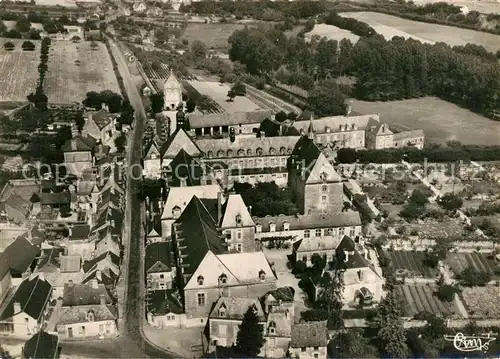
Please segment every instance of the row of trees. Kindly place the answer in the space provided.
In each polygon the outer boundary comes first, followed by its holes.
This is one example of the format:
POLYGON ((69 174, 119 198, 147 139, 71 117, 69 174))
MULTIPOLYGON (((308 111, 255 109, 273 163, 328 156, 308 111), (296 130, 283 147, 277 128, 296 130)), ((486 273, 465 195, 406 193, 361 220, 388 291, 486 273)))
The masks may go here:
POLYGON ((27 96, 28 101, 34 105, 38 109, 42 111, 46 111, 48 99, 44 93, 43 88, 45 76, 48 69, 48 56, 51 42, 50 38, 47 37, 42 40, 41 45, 40 63, 38 67, 39 74, 39 78, 37 86, 34 92, 27 96))
POLYGON ((324 1, 305 2, 271 1, 258 2, 247 0, 232 2, 226 1, 222 2, 211 0, 194 2, 189 5, 182 4, 178 10, 185 13, 208 14, 213 14, 221 16, 230 16, 234 15, 236 18, 249 17, 256 19, 272 21, 278 21, 283 18, 289 17, 305 19, 324 13, 327 9, 327 3, 324 1), (266 13, 274 16, 265 16, 266 13))
POLYGON ((373 36, 377 34, 373 28, 367 24, 363 22, 353 18, 344 18, 340 16, 334 12, 332 12, 323 18, 326 24, 335 26, 349 31, 361 37, 368 37, 373 36))
POLYGON ((347 148, 339 149, 337 153, 337 160, 341 163, 397 163, 405 160, 411 163, 422 163, 426 161, 429 163, 455 163, 461 161, 467 162, 470 161, 496 161, 500 160, 500 146, 486 146, 461 145, 454 147, 447 147, 435 146, 422 149, 413 148, 368 150, 359 151, 347 148))
MULTIPOLYGON (((21 46, 24 52, 25 51, 34 51, 36 47, 34 43, 30 41, 24 41, 21 46)), ((12 51, 15 49, 15 45, 13 42, 9 41, 8 41, 4 43, 4 49, 7 51, 12 51)))
MULTIPOLYGON (((340 41, 313 38, 309 44, 301 37, 287 38, 283 32, 275 28, 247 28, 235 31, 229 39, 231 60, 241 62, 250 74, 266 76, 269 80, 280 67, 284 66, 290 71, 307 74, 314 80, 321 78, 347 75, 357 78, 352 94, 359 99, 373 101, 382 101, 429 96, 436 96, 492 118, 500 105, 500 65, 484 48, 477 46, 468 46, 455 49, 443 43, 425 44, 415 40, 396 37, 388 41, 379 35, 374 35, 370 29, 364 31, 370 36, 362 37, 354 46, 347 38, 340 41)), ((340 17, 333 13, 326 17, 335 19, 340 17)), ((313 108, 318 104, 311 100, 310 104, 313 108)))

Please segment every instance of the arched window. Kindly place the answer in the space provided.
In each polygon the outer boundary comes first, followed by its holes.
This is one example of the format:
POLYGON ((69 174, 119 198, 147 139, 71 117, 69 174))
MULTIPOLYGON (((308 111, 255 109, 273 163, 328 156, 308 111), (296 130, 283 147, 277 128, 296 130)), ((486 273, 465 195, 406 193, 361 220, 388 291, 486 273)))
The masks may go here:
POLYGON ((292 149, 290 148, 287 149, 287 154, 291 154, 292 153, 292 149))
POLYGON ((253 155, 253 151, 250 149, 248 149, 247 152, 247 156, 252 156, 253 155))
POLYGON ((204 278, 201 274, 199 277, 198 275, 197 281, 198 285, 203 285, 204 281, 204 278))
POLYGON ((242 219, 241 215, 237 214, 235 219, 236 221, 236 223, 238 226, 242 224, 242 219))
POLYGON ((208 158, 212 158, 213 156, 213 151, 208 151, 207 154, 208 158))
POLYGON ((217 157, 224 157, 224 153, 225 154, 223 150, 219 150, 217 153, 217 157))
POLYGON ((234 156, 233 155, 233 152, 230 148, 227 152, 227 156, 230 157, 234 156))
POLYGON ((264 154, 262 148, 258 148, 256 152, 258 156, 262 156, 264 154))
POLYGON ((243 149, 239 149, 241 150, 238 150, 237 154, 239 157, 243 157, 245 155, 245 151, 243 149))
POLYGON ((219 315, 220 317, 224 317, 226 314, 226 308, 225 304, 222 304, 219 309, 219 315))
POLYGON ((285 147, 281 147, 280 149, 280 153, 281 155, 285 155, 286 153, 286 148, 285 147))
POLYGON ((88 311, 87 315, 87 319, 89 322, 93 322, 95 320, 95 316, 93 311, 91 310, 89 311, 88 311))
POLYGON ((224 274, 221 274, 219 278, 219 282, 222 284, 226 284, 228 279, 226 274, 222 273, 224 274))
POLYGON ((265 280, 266 275, 265 271, 261 270, 259 272, 259 276, 260 280, 265 280))
POLYGON ((269 154, 271 155, 275 155, 276 153, 276 151, 272 146, 269 150, 269 154))
POLYGON ((270 335, 274 335, 276 332, 276 323, 274 321, 270 321, 269 324, 268 328, 268 332, 270 335))

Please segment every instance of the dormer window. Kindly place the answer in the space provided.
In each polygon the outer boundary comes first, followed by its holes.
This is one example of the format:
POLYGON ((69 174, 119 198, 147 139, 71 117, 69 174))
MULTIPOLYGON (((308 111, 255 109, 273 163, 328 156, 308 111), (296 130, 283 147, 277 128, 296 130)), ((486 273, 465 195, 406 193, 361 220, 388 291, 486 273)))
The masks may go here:
POLYGON ((247 152, 247 156, 252 156, 253 155, 253 151, 250 149, 248 149, 247 152))
POLYGON ((324 172, 322 172, 320 176, 321 180, 324 182, 326 182, 327 178, 327 174, 324 172))
POLYGON ((221 274, 219 278, 219 282, 222 284, 226 284, 228 279, 226 274, 222 273, 224 274, 221 274))
POLYGON ((245 151, 243 149, 239 149, 241 150, 238 150, 237 154, 239 157, 243 157, 245 155, 245 151))
POLYGON ((89 322, 93 322, 95 320, 95 316, 93 311, 91 309, 87 314, 87 319, 89 322))
POLYGON ((176 219, 180 217, 181 212, 181 208, 179 206, 175 206, 172 210, 172 215, 174 219, 176 219))
POLYGON ((262 225, 260 224, 256 224, 256 233, 261 233, 262 231, 262 225))
POLYGON ((232 150, 228 150, 227 152, 227 156, 230 157, 234 156, 233 155, 233 151, 232 150))
POLYGON ((151 154, 151 159, 156 159, 157 157, 157 155, 155 154, 151 154))
POLYGON ((199 277, 198 275, 197 281, 198 285, 203 285, 204 281, 204 277, 200 275, 199 277))
POLYGON ((242 224, 242 219, 241 215, 236 215, 235 221, 236 219, 236 224, 237 226, 241 226, 242 224))
POLYGON ((226 308, 224 304, 223 303, 219 309, 219 315, 220 317, 224 317, 226 314, 226 308))
POLYGON ((262 156, 264 154, 262 148, 258 148, 257 150, 257 154, 258 156, 262 156))
POLYGON ((269 324, 268 328, 268 332, 271 336, 272 335, 276 334, 276 323, 273 321, 272 320, 269 324))
POLYGON ((224 157, 224 151, 223 150, 219 150, 217 153, 217 157, 224 157))
POLYGON ((284 222, 283 225, 283 230, 285 231, 289 231, 289 226, 290 226, 289 222, 284 222))
POLYGON ((208 151, 207 153, 207 157, 210 158, 214 157, 213 156, 213 151, 208 151))
POLYGON ((265 281, 266 275, 265 271, 261 270, 259 272, 259 279, 263 281, 264 279, 265 281))
POLYGON ((275 155, 276 153, 276 151, 272 146, 269 150, 270 155, 275 155))
POLYGON ((286 153, 286 148, 285 147, 281 147, 280 149, 280 153, 281 155, 285 155, 286 153))
POLYGON ((269 224, 269 228, 270 232, 275 232, 276 230, 276 224, 274 222, 270 222, 269 224))

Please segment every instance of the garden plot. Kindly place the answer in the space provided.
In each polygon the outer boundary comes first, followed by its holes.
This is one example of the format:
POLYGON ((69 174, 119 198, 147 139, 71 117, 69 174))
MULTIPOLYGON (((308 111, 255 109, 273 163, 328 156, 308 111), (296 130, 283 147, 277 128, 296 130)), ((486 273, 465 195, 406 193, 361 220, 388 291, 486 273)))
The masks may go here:
POLYGON ((396 292, 399 294, 403 301, 403 311, 405 317, 413 317, 418 314, 424 312, 428 312, 443 317, 458 317, 459 313, 458 309, 454 303, 442 301, 436 296, 437 286, 434 284, 413 284, 411 285, 399 285, 395 287, 396 292))
POLYGON ((38 66, 40 62, 40 41, 32 41, 35 45, 35 51, 23 51, 21 47, 24 40, 10 39, 1 38, 0 41, 0 102, 12 101, 21 102, 27 102, 27 95, 34 91, 37 85, 39 77, 38 70, 38 66), (3 44, 8 41, 15 43, 15 49, 12 51, 4 51, 3 44))
POLYGON ((469 287, 463 288, 461 295, 463 301, 465 305, 470 317, 478 319, 496 319, 500 318, 500 287, 492 286, 488 286, 484 287, 469 287))
POLYGON ((360 37, 347 30, 342 29, 332 25, 322 24, 316 24, 313 29, 313 30, 305 34, 304 37, 307 42, 310 42, 313 36, 318 36, 321 38, 325 37, 328 40, 334 40, 338 42, 345 38, 349 39, 354 45, 359 39, 360 37))
POLYGON ((463 223, 458 219, 450 218, 446 218, 442 221, 427 218, 426 220, 421 220, 417 223, 411 223, 407 225, 408 233, 418 233, 418 237, 422 239, 437 240, 445 238, 462 238, 464 235, 464 230, 463 223))
POLYGON ((483 273, 487 273, 493 276, 499 273, 500 267, 495 261, 495 259, 487 254, 481 253, 471 252, 473 253, 448 253, 445 263, 451 268, 455 275, 462 273, 466 268, 472 267, 476 272, 483 273))
POLYGON ((217 82, 201 81, 189 81, 189 84, 195 88, 199 93, 213 99, 226 113, 245 112, 250 112, 262 110, 263 109, 248 98, 244 96, 236 96, 233 101, 227 101, 227 94, 231 89, 228 85, 217 82))
POLYGON ((189 23, 181 38, 182 40, 186 40, 190 43, 196 40, 203 42, 209 49, 226 49, 229 47, 228 40, 231 35, 234 31, 243 29, 246 25, 244 24, 239 24, 215 23, 209 24, 189 23))
POLYGON ((410 37, 428 43, 443 42, 453 46, 460 46, 469 43, 483 46, 488 50, 494 53, 498 50, 499 43, 498 36, 493 34, 443 25, 433 24, 409 20, 381 13, 369 12, 350 12, 340 14, 341 16, 354 18, 367 23, 378 33, 389 39, 395 36, 402 36, 406 38, 410 37))
POLYGON ((424 264, 425 252, 423 251, 386 251, 385 253, 391 261, 392 267, 399 276, 404 274, 408 277, 414 277, 435 278, 438 274, 438 270, 427 266, 424 264))
POLYGON ((70 41, 55 41, 51 43, 49 56, 48 69, 44 83, 44 89, 48 97, 49 103, 62 104, 79 103, 85 99, 87 92, 94 91, 99 92, 105 90, 110 90, 120 94, 120 89, 113 68, 110 56, 104 43, 97 42, 97 49, 91 49, 91 42, 74 43, 70 41))

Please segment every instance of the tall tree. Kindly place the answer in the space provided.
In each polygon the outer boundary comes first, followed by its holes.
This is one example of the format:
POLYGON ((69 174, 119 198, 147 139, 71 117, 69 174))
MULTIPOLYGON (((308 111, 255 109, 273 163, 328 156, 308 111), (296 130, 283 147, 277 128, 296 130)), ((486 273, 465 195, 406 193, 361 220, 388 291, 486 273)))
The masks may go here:
POLYGON ((260 351, 265 341, 263 333, 264 331, 263 326, 259 323, 259 319, 257 315, 257 310, 254 306, 250 306, 247 310, 241 323, 239 326, 236 343, 236 349, 238 353, 248 358, 254 358, 258 357, 260 351))
POLYGON ((377 337, 380 348, 384 355, 393 358, 404 358, 409 356, 409 350, 406 341, 406 337, 401 316, 401 304, 395 291, 392 290, 387 293, 387 295, 380 303, 377 309, 376 315, 370 320, 370 326, 377 331, 377 337))
POLYGON ((343 115, 346 113, 345 96, 340 91, 337 85, 333 81, 329 81, 329 85, 320 85, 310 92, 308 100, 309 105, 313 108, 315 115, 322 117, 339 115, 343 115))

